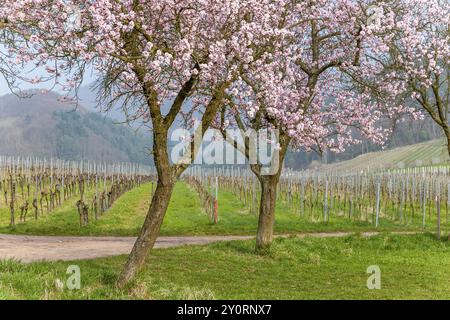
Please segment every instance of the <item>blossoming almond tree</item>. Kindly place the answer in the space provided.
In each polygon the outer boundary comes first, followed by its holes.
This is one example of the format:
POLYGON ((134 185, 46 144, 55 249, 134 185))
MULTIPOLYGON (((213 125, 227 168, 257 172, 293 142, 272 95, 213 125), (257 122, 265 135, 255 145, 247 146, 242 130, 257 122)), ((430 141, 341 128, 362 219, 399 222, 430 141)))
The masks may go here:
MULTIPOLYGON (((100 96, 102 100, 111 103, 120 100, 126 113, 134 119, 142 119, 150 123, 153 135, 153 156, 158 175, 157 187, 141 231, 118 281, 119 286, 125 285, 142 266, 158 235, 176 181, 191 162, 171 163, 168 152, 169 129, 179 117, 195 112, 201 116, 201 124, 194 129, 196 135, 203 135, 223 104, 225 93, 238 78, 243 67, 251 65, 267 48, 266 42, 280 32, 268 22, 277 15, 276 1, 198 0, 127 0, 123 1, 107 0, 94 1, 80 0, 29 0, 13 1, 5 0, 0 8, 0 18, 16 25, 23 39, 8 48, 8 52, 17 64, 33 62, 47 70, 48 77, 70 92, 76 92, 87 66, 92 66, 101 77, 100 96), (162 111, 163 104, 169 102, 171 106, 167 112, 162 111)), ((198 148, 192 138, 192 160, 198 148)))
POLYGON ((360 85, 372 91, 396 90, 398 95, 409 94, 410 105, 416 105, 432 118, 436 124, 441 127, 447 140, 448 150, 450 155, 450 130, 448 119, 450 96, 450 2, 446 0, 395 0, 391 1, 376 1, 372 2, 373 14, 372 22, 365 30, 367 36, 371 36, 379 49, 377 53, 371 52, 366 53, 367 60, 371 62, 373 70, 371 77, 360 73, 351 75, 360 85))
POLYGON ((6 50, 6 46, 7 47, 14 44, 18 39, 22 37, 21 33, 16 33, 15 25, 5 18, 0 18, 0 74, 2 79, 11 90, 19 94, 20 89, 17 84, 17 80, 23 79, 23 75, 18 66, 14 63, 10 61, 10 56, 6 50))
MULTIPOLYGON (((279 163, 282 163, 289 147, 299 148, 307 150, 330 150, 336 152, 343 151, 347 145, 358 143, 354 136, 355 130, 359 131, 362 135, 376 143, 382 144, 390 131, 380 126, 382 116, 413 111, 394 102, 396 92, 387 92, 375 100, 369 92, 358 92, 350 89, 351 80, 345 70, 357 70, 363 74, 371 74, 372 70, 364 56, 365 51, 375 52, 376 50, 369 35, 364 35, 368 20, 367 5, 361 1, 341 0, 316 0, 312 1, 285 1, 283 20, 275 22, 287 31, 272 41, 283 43, 283 50, 265 53, 264 58, 242 72, 242 79, 234 83, 231 89, 241 94, 230 100, 229 109, 216 119, 216 125, 223 126, 224 121, 238 127, 244 136, 248 129, 260 130, 267 127, 279 130, 279 163)), ((264 251, 272 243, 276 200, 277 185, 281 174, 282 166, 272 173, 263 173, 263 166, 259 163, 250 165, 261 186, 261 194, 256 249, 264 251)), ((235 139, 227 137, 228 141, 250 159, 252 149, 256 148, 249 139, 240 143, 235 139)))

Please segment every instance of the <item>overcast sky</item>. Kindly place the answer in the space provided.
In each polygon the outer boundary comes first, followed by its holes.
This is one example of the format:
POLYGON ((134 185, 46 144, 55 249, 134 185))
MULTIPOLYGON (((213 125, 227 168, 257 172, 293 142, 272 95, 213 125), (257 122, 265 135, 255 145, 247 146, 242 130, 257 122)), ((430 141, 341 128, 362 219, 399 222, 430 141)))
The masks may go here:
MULTIPOLYGON (((46 83, 33 84, 25 82, 21 82, 18 86, 23 90, 36 89, 50 89, 53 84, 52 82, 46 83)), ((0 96, 11 93, 4 78, 0 74, 0 96)), ((95 75, 88 70, 85 74, 83 82, 83 85, 87 85, 95 81, 95 75)), ((44 71, 40 70, 32 72, 27 72, 26 75, 29 79, 37 75, 48 76, 44 71)), ((55 91, 58 92, 58 88, 55 88, 55 91)), ((0 49, 1 51, 1 46, 0 49)))

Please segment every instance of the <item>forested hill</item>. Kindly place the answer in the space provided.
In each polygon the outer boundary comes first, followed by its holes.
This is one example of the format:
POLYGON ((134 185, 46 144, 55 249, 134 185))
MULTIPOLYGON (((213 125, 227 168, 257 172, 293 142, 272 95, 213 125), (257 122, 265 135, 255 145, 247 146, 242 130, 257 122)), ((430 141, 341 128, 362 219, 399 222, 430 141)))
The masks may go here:
POLYGON ((144 137, 143 133, 137 133, 124 125, 116 124, 112 120, 97 113, 87 111, 83 106, 66 103, 59 101, 59 96, 53 93, 45 94, 37 93, 30 98, 20 98, 11 94, 0 97, 0 155, 14 155, 46 157, 54 157, 71 160, 87 159, 97 161, 108 161, 150 163, 149 150, 151 142, 150 135, 144 137))

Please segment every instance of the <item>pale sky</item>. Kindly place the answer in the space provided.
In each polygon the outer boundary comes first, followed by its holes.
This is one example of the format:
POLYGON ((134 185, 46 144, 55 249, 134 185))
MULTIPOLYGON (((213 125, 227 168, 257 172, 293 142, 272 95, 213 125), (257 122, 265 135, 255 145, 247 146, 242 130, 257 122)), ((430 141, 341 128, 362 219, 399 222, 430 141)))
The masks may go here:
MULTIPOLYGON (((52 86, 53 82, 47 83, 43 83, 33 84, 26 82, 22 82, 18 85, 21 90, 40 89, 48 89, 52 86)), ((0 96, 11 93, 11 92, 3 76, 0 73, 0 96)), ((83 85, 87 85, 95 81, 95 74, 89 71, 86 71, 83 82, 83 85)), ((36 75, 38 76, 42 74, 44 76, 46 72, 41 70, 39 71, 29 72, 25 75, 30 78, 36 75)), ((58 88, 55 88, 55 91, 58 92, 58 88)))

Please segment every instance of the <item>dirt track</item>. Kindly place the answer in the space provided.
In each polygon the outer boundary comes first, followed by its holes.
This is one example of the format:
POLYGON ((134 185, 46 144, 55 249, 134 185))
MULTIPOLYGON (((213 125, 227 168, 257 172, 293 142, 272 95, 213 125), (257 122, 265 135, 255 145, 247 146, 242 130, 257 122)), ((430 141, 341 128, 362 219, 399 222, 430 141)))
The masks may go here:
MULTIPOLYGON (((7 259, 12 259, 19 260, 26 263, 37 261, 54 261, 61 260, 65 261, 96 258, 127 254, 131 251, 136 238, 132 237, 76 237, 42 236, 0 235, 0 260, 7 259)), ((244 240, 254 238, 251 236, 181 236, 177 237, 159 237, 154 248, 165 248, 186 245, 198 245, 211 243, 221 241, 244 240)), ((299 234, 297 236, 302 238, 307 237, 318 237, 322 238, 331 237, 341 237, 350 235, 353 233, 342 232, 337 233, 321 233, 299 234)), ((372 236, 378 234, 375 232, 363 233, 363 236, 372 236)))
MULTIPOLYGON (((66 261, 73 260, 88 259, 118 255, 127 254, 131 251, 136 238, 132 237, 70 237, 48 236, 28 236, 6 235, 0 235, 0 259, 15 259, 24 262, 30 262, 46 260, 51 261, 62 260, 66 261)), ((248 239, 252 237, 228 236, 224 237, 220 236, 207 236, 203 237, 159 237, 154 248, 165 248, 184 245, 205 244, 219 241, 248 239)))

